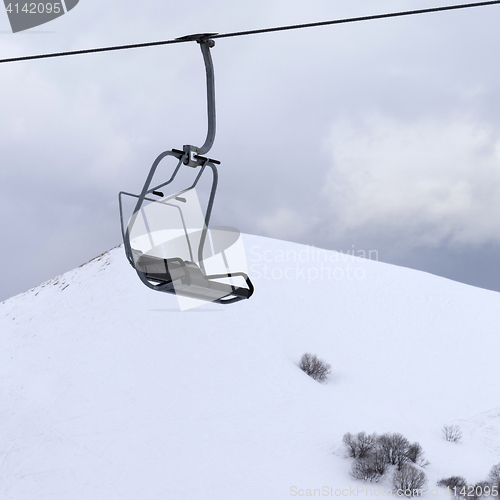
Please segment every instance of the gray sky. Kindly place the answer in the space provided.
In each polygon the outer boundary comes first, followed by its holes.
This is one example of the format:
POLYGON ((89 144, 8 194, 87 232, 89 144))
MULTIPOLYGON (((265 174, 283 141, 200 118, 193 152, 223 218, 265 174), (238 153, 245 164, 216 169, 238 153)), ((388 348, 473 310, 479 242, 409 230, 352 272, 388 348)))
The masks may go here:
MULTIPOLYGON (((236 226, 239 230, 347 252, 377 250, 379 260, 420 269, 463 282, 500 291, 500 268, 497 257, 500 249, 500 72, 495 56, 499 50, 498 27, 499 5, 467 10, 218 40, 212 52, 216 73, 218 132, 210 157, 221 159, 219 190, 212 222, 236 226)), ((204 67, 199 47, 195 43, 0 65, 1 130, 0 209, 0 301, 77 266, 121 242, 116 194, 121 190, 138 192, 154 158, 163 150, 204 142, 206 127, 204 67)), ((231 2, 227 0, 170 2, 166 1, 82 0, 70 13, 26 33, 11 34, 6 12, 0 12, 1 58, 164 39, 200 32, 226 32, 455 4, 447 0, 336 0, 231 2)))

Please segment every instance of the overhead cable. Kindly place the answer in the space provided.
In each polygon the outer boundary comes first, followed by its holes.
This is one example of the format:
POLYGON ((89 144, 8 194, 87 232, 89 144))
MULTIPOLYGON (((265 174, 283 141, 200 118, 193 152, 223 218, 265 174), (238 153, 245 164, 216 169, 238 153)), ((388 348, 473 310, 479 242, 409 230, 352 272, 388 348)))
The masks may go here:
MULTIPOLYGON (((490 5, 499 4, 500 0, 491 0, 480 2, 454 5, 407 11, 389 13, 326 21, 269 28, 220 34, 209 34, 210 39, 224 38, 291 30, 357 22, 415 15, 470 8, 490 5)), ((189 36, 176 39, 132 44, 105 47, 70 51, 0 59, 0 63, 14 62, 68 56, 113 51, 124 50, 188 42, 194 39, 189 36)))

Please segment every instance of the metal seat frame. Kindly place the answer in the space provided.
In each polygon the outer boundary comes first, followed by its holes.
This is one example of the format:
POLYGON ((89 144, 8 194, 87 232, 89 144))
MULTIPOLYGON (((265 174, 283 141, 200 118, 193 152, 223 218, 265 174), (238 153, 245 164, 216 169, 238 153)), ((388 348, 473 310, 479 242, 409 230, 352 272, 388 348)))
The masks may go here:
MULTIPOLYGON (((218 181, 218 173, 216 165, 219 161, 202 156, 210 150, 214 142, 216 126, 215 115, 215 91, 214 72, 210 49, 216 44, 210 38, 211 34, 197 34, 179 38, 179 40, 193 40, 200 44, 206 69, 208 129, 205 143, 200 147, 185 144, 182 151, 174 149, 162 152, 154 161, 141 191, 139 195, 123 191, 119 193, 119 203, 122 235, 127 258, 143 283, 150 288, 157 291, 175 294, 222 304, 227 304, 250 298, 254 290, 253 285, 247 274, 242 272, 206 275, 203 259, 203 254, 218 181), (162 194, 158 190, 172 183, 183 165, 200 169, 191 186, 161 200, 162 204, 180 196, 184 193, 195 188, 207 167, 212 171, 212 182, 196 259, 192 253, 187 230, 180 207, 172 205, 179 210, 192 261, 184 261, 180 258, 166 259, 157 259, 164 261, 165 269, 173 268, 176 272, 159 274, 148 272, 146 266, 139 270, 130 242, 130 229, 145 202, 158 202, 150 196, 162 194), (178 162, 169 180, 151 188, 151 184, 158 167, 163 159, 170 156, 176 158, 178 162), (138 198, 129 224, 125 228, 122 197, 128 196, 138 198), (247 287, 240 287, 218 281, 218 279, 231 278, 241 276, 245 280, 247 287), (213 294, 220 297, 213 300, 213 294)), ((147 256, 149 260, 156 258, 147 256)))

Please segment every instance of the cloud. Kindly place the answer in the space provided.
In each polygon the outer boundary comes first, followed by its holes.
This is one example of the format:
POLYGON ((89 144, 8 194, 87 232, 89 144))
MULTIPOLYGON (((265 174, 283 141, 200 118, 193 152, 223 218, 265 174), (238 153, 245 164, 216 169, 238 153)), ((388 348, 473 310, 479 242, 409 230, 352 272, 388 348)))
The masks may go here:
POLYGON ((446 242, 457 244, 500 243, 500 199, 497 194, 500 187, 500 133, 487 124, 475 123, 469 120, 441 121, 430 119, 407 123, 376 115, 365 119, 362 126, 346 121, 334 123, 327 142, 331 152, 332 162, 322 192, 335 223, 337 233, 361 232, 369 228, 384 228, 406 240, 408 249, 418 245, 436 246, 446 242))
POLYGON ((278 209, 272 214, 261 217, 257 222, 257 226, 262 234, 271 235, 276 238, 288 240, 294 240, 299 238, 310 231, 311 227, 316 226, 320 220, 318 216, 301 213, 293 209, 284 207, 278 209))
MULTIPOLYGON (((493 7, 459 12, 217 40, 213 53, 216 75, 218 132, 210 156, 222 161, 212 223, 233 225, 243 230, 330 248, 378 248, 384 258, 395 255, 401 260, 406 249, 452 242, 456 245, 498 241, 498 140, 500 101, 497 96, 500 73, 490 57, 498 44, 493 7)), ((163 150, 203 142, 206 132, 204 68, 199 48, 195 43, 2 65, 0 87, 4 97, 0 119, 2 166, 0 173, 0 231, 3 235, 0 300, 87 260, 119 242, 117 191, 139 191, 154 158, 163 150)), ((257 2, 247 5, 221 0, 208 4, 195 0, 177 4, 146 0, 139 11, 131 0, 110 0, 103 9, 90 2, 81 2, 75 12, 50 23, 50 33, 6 35, 2 38, 5 57, 172 38, 190 33, 213 31, 225 32, 402 10, 397 0, 369 1, 257 2)), ((430 0, 408 0, 404 9, 432 6, 430 0)))

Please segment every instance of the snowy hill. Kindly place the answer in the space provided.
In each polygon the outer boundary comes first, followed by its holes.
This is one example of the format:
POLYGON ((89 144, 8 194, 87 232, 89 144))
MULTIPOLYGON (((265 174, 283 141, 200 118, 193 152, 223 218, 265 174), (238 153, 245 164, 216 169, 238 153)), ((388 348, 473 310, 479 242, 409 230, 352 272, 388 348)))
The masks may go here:
POLYGON ((299 489, 367 487, 349 476, 351 461, 343 457, 342 435, 347 432, 400 432, 410 440, 420 442, 431 464, 425 470, 432 488, 441 477, 463 474, 471 483, 485 478, 492 465, 500 461, 500 294, 468 286, 420 272, 256 236, 245 236, 244 242, 256 291, 250 300, 226 306, 212 304, 180 313, 175 297, 151 291, 141 284, 119 247, 74 270, 0 305, 0 499, 22 500, 286 499, 299 489), (296 366, 303 352, 312 352, 333 365, 327 384, 316 383, 296 366), (445 442, 441 430, 444 424, 459 424, 463 432, 462 444, 445 442))

